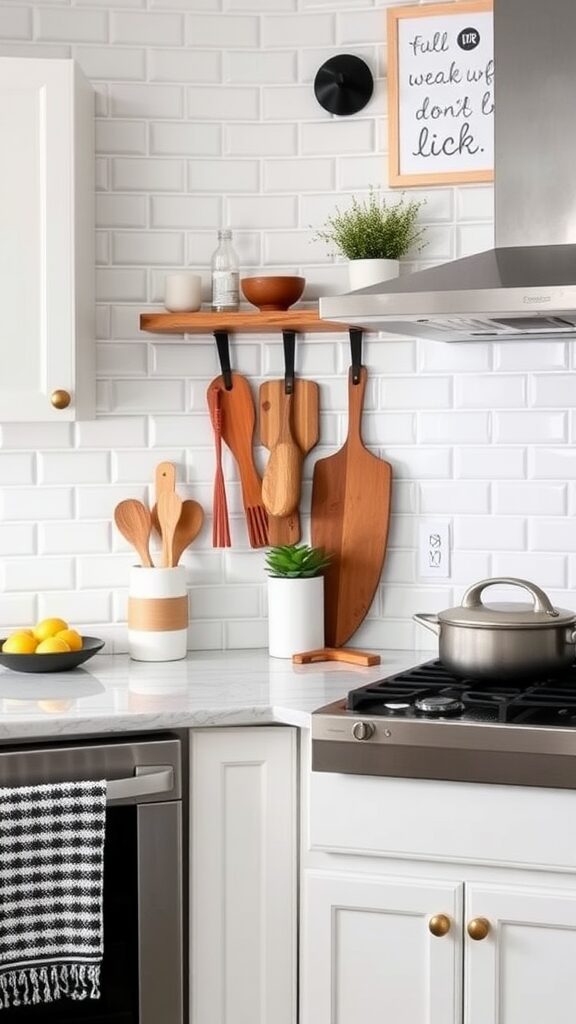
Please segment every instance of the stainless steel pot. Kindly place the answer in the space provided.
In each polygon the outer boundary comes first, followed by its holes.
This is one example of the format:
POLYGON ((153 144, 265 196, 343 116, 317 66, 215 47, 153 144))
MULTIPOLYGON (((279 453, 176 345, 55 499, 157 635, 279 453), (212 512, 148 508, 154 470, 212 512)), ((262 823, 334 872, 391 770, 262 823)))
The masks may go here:
POLYGON ((494 578, 478 582, 466 591, 461 606, 442 611, 436 615, 422 613, 413 615, 414 619, 439 636, 439 658, 448 670, 458 676, 482 679, 527 679, 559 675, 574 663, 576 635, 576 613, 553 606, 545 592, 529 581, 513 578, 494 578), (518 602, 487 604, 482 603, 483 591, 494 584, 518 587, 528 592, 534 600, 532 604, 518 602))

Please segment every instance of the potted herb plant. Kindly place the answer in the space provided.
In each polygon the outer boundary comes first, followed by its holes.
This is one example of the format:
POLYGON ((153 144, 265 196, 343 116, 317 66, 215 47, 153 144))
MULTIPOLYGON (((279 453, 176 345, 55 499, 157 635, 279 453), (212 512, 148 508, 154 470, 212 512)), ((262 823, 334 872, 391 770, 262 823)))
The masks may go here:
POLYGON ((268 600, 269 652, 272 657, 289 658, 295 653, 324 647, 324 579, 322 573, 331 560, 323 549, 302 544, 274 547, 269 550, 266 560, 268 575, 268 600))
POLYGON ((400 259, 412 249, 421 250, 424 245, 423 238, 424 228, 416 224, 423 201, 405 198, 402 194, 398 201, 390 202, 371 187, 367 198, 361 202, 354 196, 350 208, 343 211, 337 208, 335 214, 327 218, 323 228, 316 233, 316 237, 330 244, 337 254, 344 256, 349 262, 349 281, 351 290, 366 287, 398 276, 400 259))

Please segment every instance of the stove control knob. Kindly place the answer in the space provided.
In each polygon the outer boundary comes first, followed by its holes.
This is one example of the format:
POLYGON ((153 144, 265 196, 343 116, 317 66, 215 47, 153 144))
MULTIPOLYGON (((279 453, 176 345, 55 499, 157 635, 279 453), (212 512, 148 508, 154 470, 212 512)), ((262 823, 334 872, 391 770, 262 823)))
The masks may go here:
POLYGON ((375 728, 370 722, 358 721, 353 725, 352 732, 355 739, 361 741, 370 739, 375 732, 375 728))

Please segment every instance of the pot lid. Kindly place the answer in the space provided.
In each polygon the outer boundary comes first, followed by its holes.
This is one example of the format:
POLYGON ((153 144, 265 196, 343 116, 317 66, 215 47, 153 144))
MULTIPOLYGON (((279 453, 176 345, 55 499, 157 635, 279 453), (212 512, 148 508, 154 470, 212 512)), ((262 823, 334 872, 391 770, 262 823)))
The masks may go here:
POLYGON ((529 581, 513 578, 495 578, 481 581, 468 589, 465 594, 461 605, 438 613, 439 622, 467 627, 484 628, 541 628, 574 624, 576 613, 570 610, 554 607, 545 592, 529 581), (519 587, 531 595, 533 603, 519 602, 498 602, 486 603, 482 601, 482 594, 486 588, 494 585, 519 587))

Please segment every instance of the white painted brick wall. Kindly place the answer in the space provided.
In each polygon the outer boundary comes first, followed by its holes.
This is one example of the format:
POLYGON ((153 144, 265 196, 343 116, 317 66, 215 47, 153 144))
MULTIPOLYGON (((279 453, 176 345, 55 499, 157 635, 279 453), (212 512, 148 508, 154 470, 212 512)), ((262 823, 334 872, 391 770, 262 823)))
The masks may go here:
MULTIPOLYGON (((0 424, 0 620, 2 630, 60 613, 85 630, 106 637, 110 650, 125 650, 126 583, 132 556, 110 522, 115 503, 129 496, 150 500, 154 464, 164 458, 177 462, 180 491, 210 507, 215 459, 204 391, 219 367, 210 337, 192 342, 141 335, 138 312, 162 301, 164 274, 188 266, 202 273, 206 300, 209 283, 208 265, 218 226, 231 226, 244 269, 302 273, 307 279, 306 298, 346 288, 345 270, 312 235, 336 205, 346 209, 354 191, 387 184, 385 0, 176 0, 16 0, 0 4, 0 55, 75 56, 94 85, 97 93, 98 352, 98 420, 81 424, 0 424), (334 119, 317 105, 311 86, 316 70, 330 55, 347 51, 362 55, 375 73, 375 92, 368 106, 354 118, 334 119)), ((369 372, 365 424, 366 443, 392 462, 396 476, 389 556, 373 610, 354 641, 364 646, 430 646, 430 637, 411 621, 413 610, 435 610, 458 600, 466 584, 493 573, 524 575, 549 588, 560 604, 575 605, 568 588, 576 587, 576 415, 574 411, 576 348, 570 342, 446 345, 370 336, 364 347, 369 372), (426 515, 450 522, 453 546, 452 577, 440 584, 418 578, 416 551, 419 521, 426 515)), ((236 471, 226 456, 233 550, 213 551, 209 517, 193 550, 185 556, 191 590, 190 646, 196 649, 266 645, 264 555, 248 548, 236 471)), ((493 236, 491 186, 474 186, 413 191, 423 200, 429 244, 412 269, 489 247, 493 236)), ((333 451, 346 435, 347 338, 345 334, 304 339, 298 346, 298 369, 321 382, 322 444, 306 462, 303 494, 309 502, 313 461, 333 451)), ((233 364, 257 383, 283 371, 279 336, 235 339, 233 364)))

